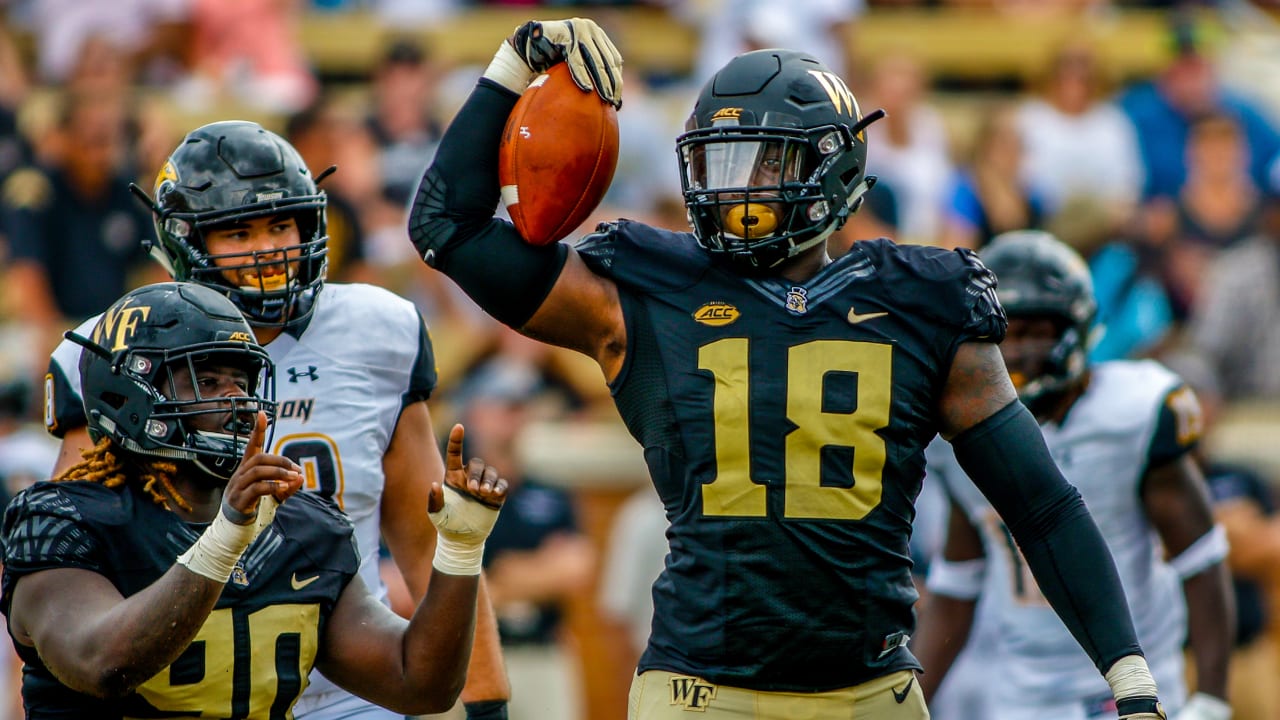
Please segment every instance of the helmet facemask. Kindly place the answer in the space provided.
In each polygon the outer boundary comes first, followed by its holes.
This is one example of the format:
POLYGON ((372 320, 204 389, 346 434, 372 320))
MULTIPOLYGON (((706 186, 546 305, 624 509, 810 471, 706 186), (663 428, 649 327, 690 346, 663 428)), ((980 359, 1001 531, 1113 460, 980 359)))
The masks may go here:
POLYGON ((294 202, 275 202, 266 207, 254 206, 216 213, 173 213, 156 216, 156 228, 162 242, 151 244, 150 253, 177 279, 199 283, 226 294, 253 325, 261 327, 285 327, 304 321, 311 311, 315 295, 327 274, 327 235, 324 231, 324 198, 302 198, 294 202), (265 251, 260 250, 214 255, 209 253, 205 236, 208 231, 257 218, 291 215, 297 224, 301 242, 265 251), (256 283, 243 284, 227 279, 232 277, 247 276, 258 279, 256 283))
MULTIPOLYGON (((212 342, 165 351, 153 350, 124 351, 112 359, 113 373, 136 388, 131 398, 119 394, 117 419, 130 409, 124 404, 145 405, 145 422, 138 428, 121 427, 112 417, 99 413, 92 419, 101 431, 111 435, 126 450, 142 455, 190 461, 216 484, 226 483, 238 467, 251 436, 259 411, 265 412, 269 422, 275 416, 274 373, 270 359, 260 347, 231 342, 212 342), (211 366, 232 367, 244 371, 246 384, 244 396, 203 396, 200 385, 201 371, 211 366)), ((104 393, 110 405, 110 393, 104 393)))
POLYGON ((809 130, 784 128, 770 118, 761 126, 742 126, 732 117, 729 124, 684 133, 678 142, 684 196, 697 239, 712 254, 724 256, 739 265, 765 270, 825 240, 846 221, 870 183, 849 186, 845 183, 863 179, 855 157, 843 153, 854 141, 847 128, 833 125, 809 130))

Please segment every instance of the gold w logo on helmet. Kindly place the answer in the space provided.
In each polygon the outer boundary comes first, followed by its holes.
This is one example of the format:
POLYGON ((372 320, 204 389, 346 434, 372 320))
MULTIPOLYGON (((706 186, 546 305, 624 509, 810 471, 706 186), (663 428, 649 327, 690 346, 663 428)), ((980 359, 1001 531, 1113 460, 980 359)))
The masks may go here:
POLYGON ((860 108, 855 97, 844 81, 836 74, 824 71, 809 70, 808 72, 820 83, 828 95, 837 112, 849 115, 856 120, 861 118, 860 108))

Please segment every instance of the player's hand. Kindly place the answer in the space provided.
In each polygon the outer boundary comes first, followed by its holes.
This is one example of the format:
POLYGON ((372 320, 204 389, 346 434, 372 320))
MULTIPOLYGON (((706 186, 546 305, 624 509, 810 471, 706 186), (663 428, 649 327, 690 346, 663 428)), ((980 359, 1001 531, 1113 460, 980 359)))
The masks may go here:
POLYGON ((301 468, 288 458, 263 452, 268 421, 265 412, 259 411, 251 434, 240 463, 225 489, 223 496, 223 512, 234 524, 245 525, 257 522, 262 527, 269 525, 277 504, 301 490, 303 479, 301 468))
POLYGON ((445 487, 433 482, 428 508, 430 519, 439 534, 433 566, 442 572, 455 575, 479 575, 484 544, 497 519, 499 510, 505 501, 509 488, 507 481, 499 476, 497 470, 475 458, 464 464, 462 459, 463 425, 454 425, 450 433, 446 453, 445 487))
POLYGON ((1230 720, 1232 716, 1232 708, 1227 702, 1217 697, 1201 692, 1197 692, 1192 695, 1176 715, 1174 720, 1230 720))
POLYGON ((621 107, 622 77, 622 56, 604 31, 592 20, 584 18, 573 18, 566 20, 544 21, 530 21, 518 27, 508 41, 527 65, 536 72, 543 72, 559 62, 566 62, 577 86, 585 91, 594 91, 616 108, 621 107))

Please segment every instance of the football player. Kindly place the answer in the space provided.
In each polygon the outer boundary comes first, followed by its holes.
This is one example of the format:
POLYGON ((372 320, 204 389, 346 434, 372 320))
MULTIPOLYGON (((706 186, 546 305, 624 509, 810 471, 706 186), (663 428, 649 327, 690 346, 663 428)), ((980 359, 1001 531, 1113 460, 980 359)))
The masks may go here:
POLYGON ((833 262, 825 241, 857 209, 874 179, 866 173, 866 128, 879 114, 864 115, 843 80, 804 52, 770 49, 738 55, 705 84, 677 146, 685 201, 694 232, 673 232, 628 220, 605 224, 575 246, 528 246, 508 222, 492 217, 499 198, 498 149, 506 118, 536 72, 565 61, 579 87, 619 105, 621 56, 594 21, 577 19, 524 23, 505 41, 448 130, 411 208, 410 234, 425 261, 451 278, 495 318, 532 337, 583 352, 598 362, 629 431, 640 443, 668 519, 671 553, 655 586, 652 632, 631 688, 630 718, 681 718, 690 709, 712 718, 848 717, 925 718, 928 712, 913 673, 920 666, 907 647, 916 597, 907 547, 915 497, 921 488, 925 446, 941 432, 1012 528, 1044 590, 1115 693, 1121 718, 1161 718, 1156 685, 1143 659, 1112 559, 1087 509, 1047 453, 1038 425, 1018 399, 997 346, 1006 328, 991 274, 971 252, 862 240, 833 262))
POLYGON ((506 482, 480 460, 461 463, 462 427, 456 425, 450 437, 445 482, 430 485, 427 506, 439 532, 429 589, 410 622, 379 603, 362 579, 352 523, 328 496, 301 492, 305 469, 286 455, 264 453, 268 419, 280 409, 272 399, 274 365, 235 306, 221 293, 190 283, 165 283, 136 289, 107 310, 88 337, 72 336, 84 349, 78 366, 93 449, 54 481, 38 483, 16 497, 5 513, 2 606, 24 667, 22 692, 28 718, 289 717, 313 666, 339 686, 402 713, 442 712, 453 705, 463 684, 472 641, 482 549, 508 491, 506 482))
MULTIPOLYGON (((287 141, 252 122, 217 122, 193 130, 172 153, 156 178, 153 198, 134 188, 155 215, 155 238, 148 242, 152 255, 178 280, 197 282, 226 295, 242 311, 280 370, 279 404, 271 452, 291 458, 307 472, 304 490, 330 498, 355 522, 363 581, 385 602, 387 590, 378 573, 379 541, 384 539, 415 600, 423 596, 430 576, 433 533, 424 515, 429 484, 440 479, 443 467, 426 403, 437 382, 431 337, 413 304, 378 286, 325 282, 327 244, 326 197, 296 150, 287 141)), ((76 461, 90 444, 75 370, 79 348, 66 341, 54 351, 46 381, 46 426, 63 440, 58 473, 76 461)), ((479 636, 465 696, 473 717, 502 718, 508 693, 496 628, 482 582, 479 636)), ((401 720, 398 716, 340 690, 317 673, 295 712, 303 720, 401 720)), ((92 318, 77 330, 86 335, 98 318, 92 318)))
MULTIPOLYGON (((982 253, 983 262, 999 277, 997 295, 1008 316, 1008 330, 1001 348, 1020 397, 1039 421, 1052 455, 1088 504, 1116 561, 1142 646, 1169 710, 1180 720, 1229 720, 1232 711, 1226 702, 1227 668, 1234 631, 1234 605, 1224 560, 1228 547, 1224 530, 1214 524, 1206 484, 1191 452, 1202 430, 1200 408, 1190 387, 1154 360, 1108 361, 1087 368, 1085 360, 1097 310, 1089 268, 1076 252, 1046 232, 1020 231, 1000 235, 982 253), (1190 646, 1198 692, 1186 700, 1183 647, 1190 646)), ((994 658, 984 658, 989 673, 999 667, 1000 683, 984 683, 993 720, 1083 720, 1111 716, 1110 693, 1051 609, 1007 528, 959 464, 949 446, 936 442, 928 449, 928 475, 944 483, 953 504, 942 558, 930 564, 929 594, 913 649, 930 671, 920 682, 929 698, 969 635, 979 594, 993 606, 983 622, 994 622, 994 658)))

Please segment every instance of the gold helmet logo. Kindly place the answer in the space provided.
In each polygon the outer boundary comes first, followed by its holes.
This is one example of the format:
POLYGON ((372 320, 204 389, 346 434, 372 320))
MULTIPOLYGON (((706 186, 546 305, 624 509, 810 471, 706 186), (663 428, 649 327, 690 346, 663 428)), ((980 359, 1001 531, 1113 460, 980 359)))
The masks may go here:
POLYGON ((147 319, 151 310, 151 306, 129 306, 132 298, 107 310, 94 330, 92 339, 98 344, 114 352, 128 348, 130 340, 137 330, 138 323, 147 319))
MULTIPOLYGON (((809 74, 813 76, 824 89, 837 112, 851 117, 855 123, 862 118, 858 102, 844 80, 834 73, 823 71, 809 70, 809 74)), ((861 131, 858 135, 859 140, 865 142, 865 133, 861 131)))
POLYGON ((175 183, 179 182, 179 177, 175 167, 171 161, 166 161, 157 175, 153 189, 153 194, 159 191, 162 184, 167 181, 175 183))

